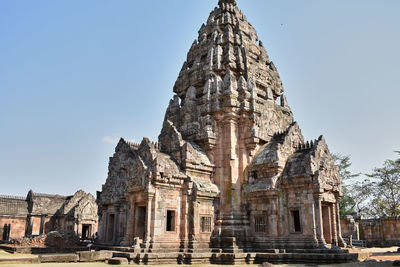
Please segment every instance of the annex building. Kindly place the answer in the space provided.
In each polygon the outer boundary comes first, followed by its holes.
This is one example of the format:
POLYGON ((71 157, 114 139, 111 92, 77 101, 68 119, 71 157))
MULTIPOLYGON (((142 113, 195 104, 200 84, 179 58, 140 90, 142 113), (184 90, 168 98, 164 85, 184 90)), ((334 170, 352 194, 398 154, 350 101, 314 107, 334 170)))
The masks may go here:
POLYGON ((305 140, 288 104, 278 72, 252 25, 238 8, 235 0, 220 0, 217 7, 211 12, 206 23, 201 26, 198 37, 191 46, 173 89, 175 95, 168 106, 158 142, 152 142, 145 137, 139 145, 121 139, 116 147, 114 155, 110 158, 108 177, 102 188, 100 202, 99 243, 117 246, 134 246, 142 252, 213 252, 231 253, 264 251, 268 249, 324 249, 330 246, 345 246, 341 234, 338 201, 342 193, 342 181, 323 136, 311 141, 305 140))
POLYGON ((95 238, 97 232, 98 214, 98 205, 94 196, 81 190, 77 191, 74 195, 66 196, 36 193, 31 190, 26 197, 12 196, 0 196, 0 241, 6 241, 13 239, 43 235, 56 230, 72 231, 82 239, 90 239, 95 238))

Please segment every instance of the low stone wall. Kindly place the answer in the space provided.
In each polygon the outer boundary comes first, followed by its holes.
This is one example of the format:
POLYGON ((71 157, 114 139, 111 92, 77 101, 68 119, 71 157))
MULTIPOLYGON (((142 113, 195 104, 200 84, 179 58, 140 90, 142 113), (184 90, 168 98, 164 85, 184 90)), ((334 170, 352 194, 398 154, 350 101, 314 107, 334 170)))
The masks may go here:
POLYGON ((400 217, 390 217, 375 219, 356 219, 355 221, 358 227, 358 233, 355 229, 355 223, 348 217, 342 217, 341 219, 342 233, 343 237, 353 236, 353 240, 357 240, 357 235, 359 235, 359 239, 367 241, 367 246, 371 247, 376 246, 400 246, 400 217))
POLYGON ((388 218, 375 219, 367 220, 362 220, 359 222, 360 232, 360 238, 367 240, 369 246, 400 246, 400 217, 390 217, 388 218))
POLYGON ((76 254, 47 254, 43 255, 39 255, 39 259, 41 263, 48 263, 67 262, 78 262, 79 258, 80 257, 76 254))

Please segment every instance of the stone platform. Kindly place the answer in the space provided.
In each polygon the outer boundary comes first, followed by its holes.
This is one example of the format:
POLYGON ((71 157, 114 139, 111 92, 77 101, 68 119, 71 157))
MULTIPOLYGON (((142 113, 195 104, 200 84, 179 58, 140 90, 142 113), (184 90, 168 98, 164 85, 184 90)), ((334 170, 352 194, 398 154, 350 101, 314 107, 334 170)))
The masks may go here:
POLYGON ((68 253, 74 253, 80 251, 84 251, 88 248, 81 246, 67 248, 61 247, 43 247, 45 248, 39 247, 17 247, 12 245, 6 244, 2 244, 1 246, 0 244, 0 249, 6 251, 10 253, 31 254, 47 254, 68 253))
POLYGON ((102 246, 101 249, 108 249, 113 251, 113 257, 126 258, 130 264, 136 264, 152 265, 159 264, 225 264, 260 264, 264 262, 276 263, 309 263, 326 264, 354 262, 368 259, 372 253, 357 252, 351 253, 347 250, 343 249, 285 249, 276 250, 272 249, 261 252, 222 253, 210 252, 193 253, 181 252, 158 253, 138 252, 134 249, 129 247, 107 247, 102 246))

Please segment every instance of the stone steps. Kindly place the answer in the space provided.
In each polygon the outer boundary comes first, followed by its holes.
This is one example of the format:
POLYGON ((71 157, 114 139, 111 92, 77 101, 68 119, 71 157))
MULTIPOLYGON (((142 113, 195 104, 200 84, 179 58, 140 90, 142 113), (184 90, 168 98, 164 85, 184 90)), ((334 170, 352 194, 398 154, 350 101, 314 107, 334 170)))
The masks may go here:
POLYGON ((281 250, 267 250, 263 252, 243 253, 220 253, 208 252, 186 253, 179 252, 159 253, 137 253, 105 250, 101 251, 93 251, 79 252, 75 254, 47 254, 41 255, 37 258, 5 259, 0 259, 0 264, 5 263, 36 263, 40 262, 44 263, 65 262, 87 262, 104 261, 114 265, 127 264, 141 264, 145 265, 166 264, 260 264, 264 262, 277 263, 305 263, 326 264, 352 262, 366 259, 371 256, 371 253, 362 253, 364 252, 351 253, 347 250, 337 250, 333 249, 329 250, 309 249, 281 250))
POLYGON ((323 264, 352 262, 367 258, 371 255, 362 255, 362 253, 350 253, 347 251, 325 250, 325 254, 322 250, 299 250, 296 252, 286 253, 280 253, 278 249, 272 253, 214 253, 210 252, 204 253, 141 253, 119 252, 113 252, 113 258, 125 258, 129 263, 150 265, 159 264, 200 264, 204 263, 221 264, 260 264, 264 262, 279 263, 316 263, 323 264))

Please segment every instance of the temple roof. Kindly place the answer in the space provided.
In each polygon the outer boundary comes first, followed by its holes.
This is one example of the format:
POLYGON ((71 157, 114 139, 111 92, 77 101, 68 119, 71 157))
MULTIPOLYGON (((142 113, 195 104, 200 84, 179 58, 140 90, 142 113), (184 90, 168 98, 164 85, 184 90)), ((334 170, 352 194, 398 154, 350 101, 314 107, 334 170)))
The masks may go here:
MULTIPOLYGON (((254 125, 248 138, 256 138, 267 142, 278 132, 284 131, 294 122, 293 115, 283 94, 284 89, 276 67, 270 59, 264 46, 258 38, 256 31, 246 17, 238 8, 235 0, 219 0, 219 6, 210 13, 206 23, 201 26, 198 32, 198 38, 193 42, 174 86, 174 93, 176 93, 167 110, 164 122, 164 127, 169 127, 165 122, 170 121, 185 141, 191 141, 198 145, 206 152, 217 136, 217 121, 226 115, 230 116, 228 110, 232 111, 237 116, 249 118, 254 125), (219 119, 215 118, 218 113, 219 119)), ((165 142, 159 138, 163 151, 171 150, 165 142)))
POLYGON ((219 4, 220 7, 223 3, 227 3, 236 5, 236 1, 234 0, 219 0, 218 4, 219 4))

